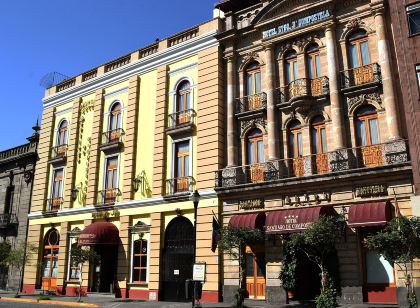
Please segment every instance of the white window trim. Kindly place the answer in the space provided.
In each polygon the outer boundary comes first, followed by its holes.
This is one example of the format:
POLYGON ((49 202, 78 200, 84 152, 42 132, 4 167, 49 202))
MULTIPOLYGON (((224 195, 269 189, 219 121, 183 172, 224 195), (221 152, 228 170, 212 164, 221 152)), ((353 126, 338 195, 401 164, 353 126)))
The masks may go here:
POLYGON ((195 90, 196 86, 193 81, 192 78, 184 76, 177 81, 172 92, 168 94, 172 94, 173 99, 172 106, 172 113, 174 113, 178 112, 177 109, 177 95, 179 86, 185 81, 189 82, 190 86, 188 89, 191 90, 191 104, 190 109, 194 109, 194 105, 195 101, 194 96, 195 98, 195 90))
MULTIPOLYGON (((112 154, 110 155, 105 155, 104 160, 103 173, 102 186, 102 190, 100 191, 104 191, 105 189, 106 180, 107 172, 107 166, 108 160, 113 158, 117 157, 117 187, 119 190, 120 172, 120 163, 121 155, 119 154, 112 154)), ((105 200, 103 194, 101 197, 101 204, 103 204, 105 200)))
POLYGON ((60 120, 55 130, 56 135, 55 142, 55 146, 58 146, 59 135, 59 131, 62 124, 65 120, 67 123, 67 137, 64 144, 68 144, 68 142, 70 134, 70 122, 66 119, 68 118, 64 118, 60 120))
MULTIPOLYGON (((67 281, 79 281, 80 283, 81 277, 81 275, 78 280, 74 279, 75 280, 71 279, 70 275, 71 271, 71 260, 72 248, 72 244, 77 243, 78 236, 74 235, 70 235, 72 236, 69 236, 69 243, 68 256, 68 260, 67 277, 67 281)), ((80 270, 80 265, 78 265, 79 267, 80 270)))
MULTIPOLYGON (((64 190, 63 192, 64 187, 65 175, 65 168, 63 167, 57 167, 52 169, 52 173, 51 180, 49 196, 51 200, 53 197, 53 192, 55 173, 58 170, 62 170, 63 172, 63 177, 60 188, 61 194, 60 198, 61 198, 65 197, 63 196, 64 190)), ((52 210, 50 208, 50 204, 48 204, 48 210, 52 210)), ((61 211, 61 208, 60 209, 61 211)))
MULTIPOLYGON (((130 283, 136 283, 139 281, 133 281, 133 274, 134 256, 134 246, 135 236, 139 234, 132 231, 130 231, 131 239, 130 258, 130 283)), ((149 282, 149 277, 150 257, 150 230, 149 232, 145 232, 143 233, 148 234, 147 247, 147 258, 146 277, 146 282, 144 283, 148 284, 149 282)))
POLYGON ((119 128, 117 129, 123 129, 124 125, 124 114, 126 109, 127 109, 122 100, 118 99, 117 99, 113 101, 112 102, 109 107, 108 112, 104 113, 104 117, 108 118, 107 119, 107 123, 105 132, 109 132, 110 131, 111 115, 111 111, 114 105, 118 103, 121 105, 121 123, 119 128))
POLYGON ((185 137, 187 138, 173 139, 172 144, 172 153, 171 172, 171 178, 174 179, 175 177, 175 164, 176 144, 185 141, 189 141, 190 163, 189 161, 189 175, 186 175, 192 177, 193 171, 192 166, 193 168, 193 138, 191 137, 185 137))

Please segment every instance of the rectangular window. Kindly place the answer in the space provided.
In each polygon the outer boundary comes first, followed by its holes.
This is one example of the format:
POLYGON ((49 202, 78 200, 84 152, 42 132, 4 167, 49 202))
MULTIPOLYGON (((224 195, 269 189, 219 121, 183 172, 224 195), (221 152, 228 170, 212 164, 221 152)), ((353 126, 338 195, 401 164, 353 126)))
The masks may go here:
POLYGON ((9 214, 12 212, 13 208, 14 190, 14 186, 9 186, 6 191, 6 199, 4 211, 4 214, 9 214))
POLYGON ((418 3, 408 6, 407 5, 406 11, 407 9, 407 14, 409 30, 409 34, 411 35, 415 35, 420 33, 420 3, 418 3))
POLYGON ((75 263, 72 258, 72 253, 75 248, 77 248, 77 238, 73 237, 71 239, 70 237, 69 263, 68 262, 69 269, 68 276, 68 280, 77 281, 81 280, 80 279, 80 268, 79 264, 75 263))
POLYGON ((110 157, 106 159, 106 164, 104 192, 103 196, 104 200, 103 201, 105 204, 112 203, 116 202, 118 190, 118 156, 114 156, 116 157, 110 157))
POLYGON ((417 79, 419 90, 420 93, 420 64, 419 64, 417 65, 416 66, 416 71, 417 79))
POLYGON ((362 65, 364 66, 370 64, 370 57, 369 50, 368 41, 365 41, 360 43, 361 52, 362 62, 363 62, 362 65))
POLYGON ((61 208, 62 199, 63 179, 63 169, 57 169, 53 171, 53 181, 51 189, 51 198, 49 206, 49 210, 54 211, 60 210, 61 208))
POLYGON ((180 142, 176 144, 176 177, 185 177, 190 176, 189 167, 190 154, 189 151, 189 141, 183 141, 185 142, 180 142))
POLYGON ((147 281, 148 256, 148 241, 143 239, 138 239, 133 242, 132 266, 132 281, 137 282, 146 283, 147 281))
POLYGON ((351 68, 355 68, 359 67, 359 62, 358 57, 357 46, 355 44, 351 44, 350 47, 350 62, 351 68))

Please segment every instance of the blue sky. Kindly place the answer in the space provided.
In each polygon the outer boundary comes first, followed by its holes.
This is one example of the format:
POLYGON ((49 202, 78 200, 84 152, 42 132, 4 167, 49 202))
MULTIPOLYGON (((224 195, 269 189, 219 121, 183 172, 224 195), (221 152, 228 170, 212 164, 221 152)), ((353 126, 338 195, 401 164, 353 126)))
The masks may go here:
POLYGON ((216 0, 88 0, 1 0, 0 5, 0 86, 1 100, 0 104, 3 114, 0 123, 0 150, 26 143, 26 139, 32 132, 31 128, 36 121, 37 116, 42 114, 42 98, 45 90, 38 83, 46 73, 57 71, 68 76, 73 76, 115 58, 154 42, 158 38, 163 38, 212 18, 213 6, 216 0))

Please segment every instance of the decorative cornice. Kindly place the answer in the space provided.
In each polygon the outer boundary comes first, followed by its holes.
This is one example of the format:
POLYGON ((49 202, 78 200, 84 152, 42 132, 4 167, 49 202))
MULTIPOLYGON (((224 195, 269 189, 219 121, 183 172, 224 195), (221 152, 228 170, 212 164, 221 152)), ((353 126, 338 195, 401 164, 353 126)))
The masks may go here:
POLYGON ((119 95, 124 93, 128 92, 128 87, 124 87, 103 95, 104 99, 107 99, 113 96, 119 95))
MULTIPOLYGON (((160 196, 158 197, 150 198, 142 200, 137 200, 125 201, 117 203, 113 206, 113 209, 118 210, 128 209, 133 208, 140 208, 150 206, 160 205, 167 204, 173 204, 173 202, 164 201, 164 197, 160 196)), ((97 212, 98 207, 93 205, 89 205, 81 208, 75 208, 59 210, 57 213, 57 217, 64 216, 77 215, 84 214, 93 213, 97 212)), ((218 196, 214 190, 206 190, 204 191, 199 191, 202 200, 215 198, 218 196)), ((30 220, 37 219, 41 219, 46 217, 42 212, 34 212, 27 215, 30 220)))
POLYGON ((215 36, 219 32, 216 30, 212 31, 184 42, 168 48, 160 52, 156 53, 124 66, 94 78, 75 86, 52 95, 43 99, 44 108, 47 108, 60 105, 74 98, 91 93, 98 89, 120 82, 132 76, 148 72, 166 63, 174 62, 201 51, 218 45, 219 44, 215 36))
POLYGON ((172 71, 169 71, 168 74, 171 77, 175 75, 183 73, 189 70, 190 70, 194 69, 198 67, 198 63, 192 63, 192 64, 182 67, 179 68, 172 71))

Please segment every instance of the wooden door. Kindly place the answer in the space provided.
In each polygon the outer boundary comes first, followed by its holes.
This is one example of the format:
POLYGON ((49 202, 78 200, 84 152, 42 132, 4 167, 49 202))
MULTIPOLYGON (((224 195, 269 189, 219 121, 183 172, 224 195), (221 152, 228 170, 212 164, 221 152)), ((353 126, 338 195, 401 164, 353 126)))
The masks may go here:
POLYGON ((249 299, 265 299, 265 255, 264 246, 260 247, 254 247, 254 252, 249 245, 246 249, 246 289, 249 299))

